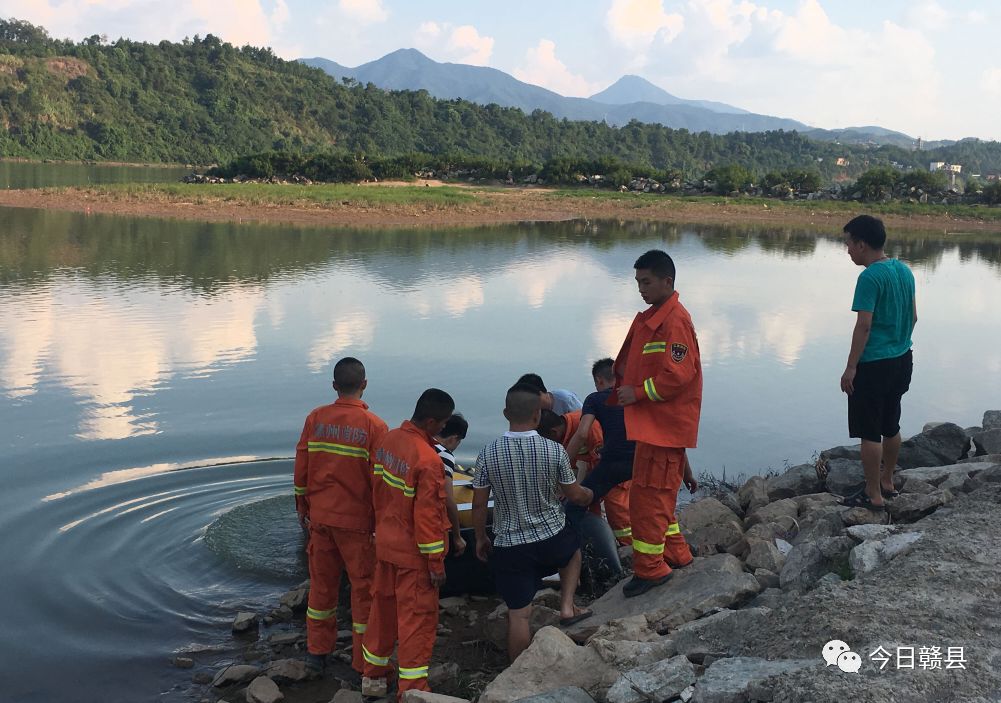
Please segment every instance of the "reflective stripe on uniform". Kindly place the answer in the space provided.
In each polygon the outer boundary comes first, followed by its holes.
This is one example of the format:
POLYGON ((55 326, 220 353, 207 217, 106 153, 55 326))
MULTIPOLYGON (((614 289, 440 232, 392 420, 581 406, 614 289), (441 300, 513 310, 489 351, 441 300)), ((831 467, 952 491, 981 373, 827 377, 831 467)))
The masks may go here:
POLYGON ((299 496, 305 495, 307 491, 307 487, 295 485, 294 488, 294 495, 299 496))
POLYGON ((428 677, 428 666, 426 666, 411 668, 403 667, 399 667, 399 678, 409 680, 424 678, 428 677))
POLYGON ((663 402, 664 399, 657 393, 653 377, 644 380, 644 389, 649 399, 656 402, 663 402))
POLYGON ((366 662, 376 666, 387 666, 389 662, 389 656, 381 657, 373 654, 362 644, 363 656, 366 662))
POLYGON ((662 352, 666 352, 666 341, 657 341, 644 344, 642 352, 644 354, 662 352))
POLYGON ((330 453, 350 457, 368 459, 370 454, 366 448, 342 444, 312 441, 314 442, 308 442, 308 452, 317 452, 330 453))
POLYGON ((407 485, 403 479, 394 475, 383 467, 382 474, 383 481, 388 485, 402 491, 406 497, 413 497, 415 494, 415 489, 407 485))
POLYGON ((632 531, 631 527, 625 527, 627 528, 617 529, 613 530, 613 534, 616 538, 620 537, 632 536, 632 531))
POLYGON ((324 620, 329 618, 335 614, 335 609, 323 610, 319 610, 309 607, 307 609, 307 617, 316 620, 324 620))
POLYGON ((644 554, 653 555, 663 555, 665 548, 665 543, 655 544, 648 543, 637 539, 634 536, 632 544, 634 551, 644 554))
POLYGON ((382 476, 384 472, 384 465, 376 463, 373 467, 373 474, 377 476, 382 476))
POLYGON ((431 543, 418 543, 417 546, 422 554, 436 554, 444 551, 444 540, 431 543))
POLYGON ((666 532, 665 531, 665 536, 679 535, 681 531, 679 523, 675 522, 670 524, 669 525, 666 532))
POLYGON ((354 633, 361 634, 365 633, 367 629, 367 623, 362 623, 352 622, 352 629, 354 633))

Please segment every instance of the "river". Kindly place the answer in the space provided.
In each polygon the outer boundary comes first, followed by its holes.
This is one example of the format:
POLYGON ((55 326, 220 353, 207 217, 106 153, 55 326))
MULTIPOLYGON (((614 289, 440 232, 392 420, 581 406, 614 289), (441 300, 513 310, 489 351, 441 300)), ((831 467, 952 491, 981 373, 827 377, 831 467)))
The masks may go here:
MULTIPOLYGON (((857 273, 836 233, 609 222, 531 224, 447 231, 348 231, 162 221, 0 208, 0 441, 4 490, 0 495, 5 622, 0 632, 0 688, 6 701, 184 700, 192 673, 170 668, 171 655, 203 646, 224 652, 237 608, 263 608, 301 576, 291 504, 291 455, 306 413, 331 399, 331 362, 344 355, 358 355, 368 368, 367 402, 392 426, 409 416, 420 390, 433 385, 450 391, 472 427, 457 456, 463 464, 503 429, 503 392, 522 372, 539 372, 549 386, 589 392, 591 362, 614 353, 640 304, 631 264, 645 249, 665 248, 678 262, 677 287, 697 326, 706 375, 701 444, 691 455, 696 470, 735 478, 808 461, 816 450, 848 442, 844 398, 837 388, 852 330, 851 295, 857 273)), ((903 432, 915 433, 930 419, 978 425, 983 410, 998 406, 1001 365, 1001 237, 894 233, 890 253, 908 262, 916 273, 920 319, 915 334, 915 378, 904 405, 903 432)))

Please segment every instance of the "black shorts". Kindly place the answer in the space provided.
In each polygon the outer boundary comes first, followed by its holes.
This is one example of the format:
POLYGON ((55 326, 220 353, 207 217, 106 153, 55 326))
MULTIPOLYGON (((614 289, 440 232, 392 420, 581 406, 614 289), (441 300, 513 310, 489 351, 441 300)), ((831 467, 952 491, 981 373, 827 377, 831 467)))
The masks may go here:
POLYGON ((894 437, 900 431, 901 399, 908 389, 911 381, 913 365, 912 352, 908 352, 899 357, 859 363, 854 382, 854 391, 848 398, 849 433, 851 437, 880 443, 882 437, 894 437))
POLYGON ((580 543, 576 530, 565 524, 563 529, 553 537, 537 542, 507 547, 494 547, 488 563, 494 573, 497 590, 510 610, 519 609, 531 604, 537 590, 540 580, 566 566, 580 547, 580 543))

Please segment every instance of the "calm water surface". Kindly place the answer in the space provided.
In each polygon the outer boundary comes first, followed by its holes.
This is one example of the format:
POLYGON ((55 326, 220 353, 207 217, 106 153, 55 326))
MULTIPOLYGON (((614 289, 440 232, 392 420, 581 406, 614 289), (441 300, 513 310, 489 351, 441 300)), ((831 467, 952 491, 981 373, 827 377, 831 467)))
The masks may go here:
MULTIPOLYGON (((566 223, 438 232, 336 231, 169 222, 0 208, 0 517, 1 601, 8 606, 0 636, 0 689, 8 700, 182 700, 190 674, 166 666, 170 654, 210 646, 195 657, 204 668, 224 662, 229 623, 238 607, 262 608, 299 577, 289 458, 308 410, 331 399, 331 362, 348 353, 364 359, 371 382, 365 400, 393 426, 409 415, 420 390, 435 385, 451 391, 472 427, 458 455, 466 463, 502 429, 503 391, 524 371, 538 371, 550 386, 588 392, 591 361, 615 353, 640 302, 632 277, 632 261, 649 247, 667 248, 678 264, 678 288, 697 325, 706 373, 701 446, 691 454, 696 470, 747 474, 807 461, 819 449, 847 442, 844 397, 837 391, 854 319, 849 307, 857 270, 837 238, 793 229, 748 230, 631 223, 566 223), (47 676, 56 657, 60 677, 47 676)), ((900 236, 890 250, 915 268, 920 319, 915 334, 915 379, 902 418, 904 434, 919 431, 924 421, 946 419, 974 426, 985 409, 999 406, 1001 239, 979 236, 900 236)))

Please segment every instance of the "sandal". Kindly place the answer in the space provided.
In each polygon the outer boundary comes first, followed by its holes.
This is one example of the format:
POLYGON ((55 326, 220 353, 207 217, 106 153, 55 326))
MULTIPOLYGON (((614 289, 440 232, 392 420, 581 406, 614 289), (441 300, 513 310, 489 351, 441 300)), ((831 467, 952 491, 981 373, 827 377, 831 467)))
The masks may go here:
POLYGON ((892 499, 896 498, 900 496, 900 492, 895 489, 891 490, 887 490, 881 486, 880 490, 882 495, 884 499, 892 499))
POLYGON ((877 505, 873 504, 867 493, 864 490, 860 492, 846 497, 841 501, 841 505, 848 507, 860 507, 877 512, 886 512, 886 505, 877 505))

